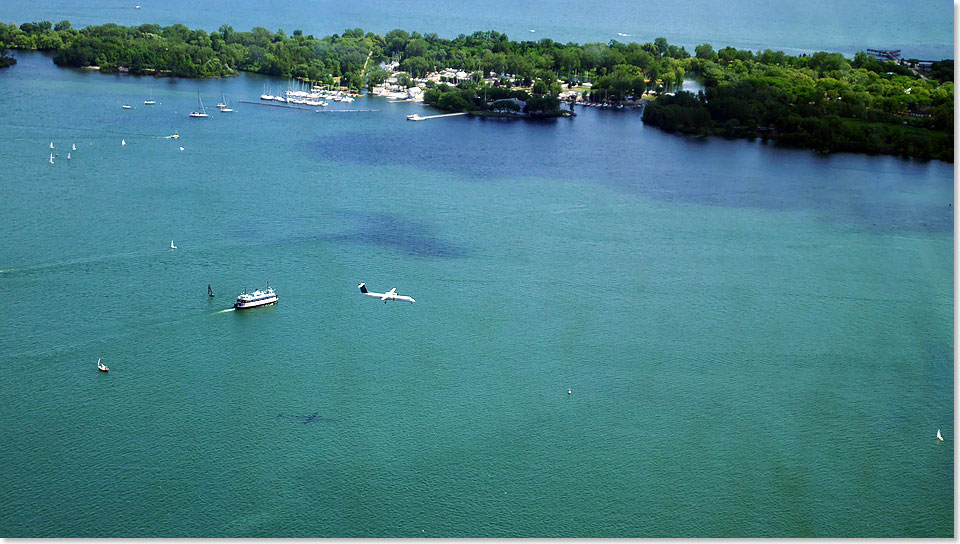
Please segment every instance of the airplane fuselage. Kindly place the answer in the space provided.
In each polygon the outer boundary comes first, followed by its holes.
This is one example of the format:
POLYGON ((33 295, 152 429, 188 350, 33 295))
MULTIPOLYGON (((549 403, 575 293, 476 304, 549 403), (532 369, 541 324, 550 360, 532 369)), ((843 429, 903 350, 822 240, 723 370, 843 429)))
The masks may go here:
POLYGON ((409 296, 402 295, 398 295, 395 288, 386 293, 378 293, 366 291, 365 284, 362 283, 358 286, 363 294, 370 297, 375 297, 385 303, 389 301, 400 301, 412 303, 415 303, 415 299, 409 296))

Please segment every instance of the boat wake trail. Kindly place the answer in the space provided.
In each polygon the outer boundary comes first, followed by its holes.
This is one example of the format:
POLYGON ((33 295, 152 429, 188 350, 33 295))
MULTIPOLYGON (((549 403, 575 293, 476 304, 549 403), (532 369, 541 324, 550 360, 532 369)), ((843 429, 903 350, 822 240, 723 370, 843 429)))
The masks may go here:
POLYGON ((214 312, 214 314, 218 314, 235 311, 235 308, 229 308, 227 309, 226 309, 214 312))

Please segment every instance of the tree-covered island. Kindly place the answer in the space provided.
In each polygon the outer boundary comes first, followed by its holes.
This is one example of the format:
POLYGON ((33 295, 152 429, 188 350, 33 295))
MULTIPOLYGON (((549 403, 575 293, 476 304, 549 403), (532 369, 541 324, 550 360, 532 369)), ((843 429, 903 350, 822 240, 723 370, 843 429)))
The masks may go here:
POLYGON ((697 45, 694 55, 662 38, 646 43, 558 43, 550 39, 517 42, 494 30, 444 40, 436 35, 394 30, 382 36, 358 29, 320 38, 294 30, 292 35, 259 27, 242 33, 225 24, 216 32, 189 29, 183 25, 128 27, 110 24, 74 29, 68 21, 0 25, 0 54, 6 48, 49 51, 59 66, 96 67, 102 72, 184 77, 224 77, 244 71, 305 80, 359 91, 364 85, 376 93, 420 100, 445 110, 495 116, 565 116, 564 102, 616 106, 645 104, 643 122, 668 130, 689 134, 773 139, 784 144, 819 150, 896 154, 953 161, 953 60, 934 63, 923 74, 900 63, 880 61, 860 52, 851 60, 833 52, 794 56, 768 50, 756 53, 727 47, 715 52, 710 44, 697 45), (694 75, 705 87, 697 95, 676 90, 685 78, 694 75))

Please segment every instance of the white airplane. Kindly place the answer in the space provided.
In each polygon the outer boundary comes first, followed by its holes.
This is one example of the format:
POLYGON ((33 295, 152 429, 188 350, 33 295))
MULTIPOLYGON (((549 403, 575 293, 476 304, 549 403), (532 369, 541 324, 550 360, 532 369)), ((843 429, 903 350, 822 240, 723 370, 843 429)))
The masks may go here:
POLYGON ((404 301, 414 303, 415 301, 412 297, 399 295, 396 292, 396 288, 392 288, 388 293, 381 293, 369 292, 365 286, 365 282, 358 285, 358 287, 363 295, 376 297, 385 303, 389 301, 404 301))

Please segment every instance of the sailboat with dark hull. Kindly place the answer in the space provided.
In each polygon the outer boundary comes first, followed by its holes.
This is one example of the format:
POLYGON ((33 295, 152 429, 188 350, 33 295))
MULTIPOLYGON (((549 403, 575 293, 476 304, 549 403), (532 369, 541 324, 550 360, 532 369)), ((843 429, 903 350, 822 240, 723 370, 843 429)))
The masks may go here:
POLYGON ((212 288, 210 284, 208 284, 208 296, 212 298, 215 296, 212 290, 212 288))

